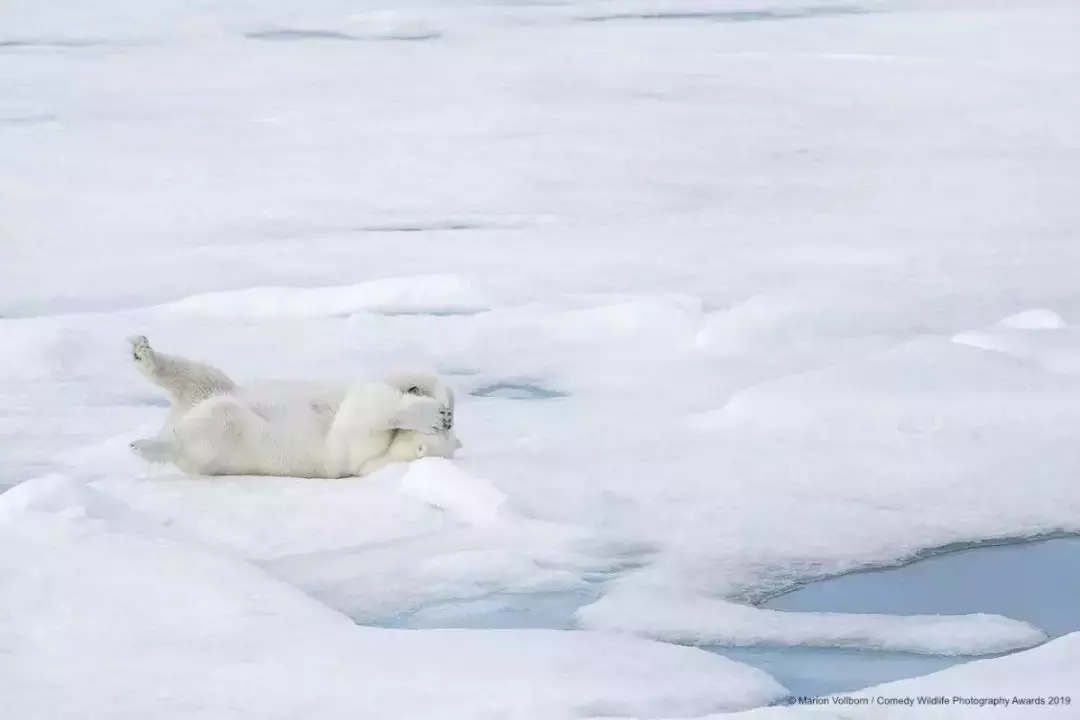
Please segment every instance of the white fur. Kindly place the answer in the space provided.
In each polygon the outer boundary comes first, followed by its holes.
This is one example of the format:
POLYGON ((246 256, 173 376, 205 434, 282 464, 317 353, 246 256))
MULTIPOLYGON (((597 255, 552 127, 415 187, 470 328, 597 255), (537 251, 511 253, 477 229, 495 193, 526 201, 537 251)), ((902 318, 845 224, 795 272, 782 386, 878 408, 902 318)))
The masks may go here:
POLYGON ((393 376, 380 381, 361 381, 341 390, 299 383, 272 383, 246 388, 239 386, 220 370, 208 365, 154 351, 145 336, 131 339, 132 355, 140 372, 170 394, 171 410, 158 436, 132 443, 133 449, 149 462, 171 462, 186 473, 208 475, 271 475, 331 478, 369 474, 387 465, 430 456, 451 457, 460 445, 452 429, 454 398, 451 389, 436 376, 418 374, 393 376))

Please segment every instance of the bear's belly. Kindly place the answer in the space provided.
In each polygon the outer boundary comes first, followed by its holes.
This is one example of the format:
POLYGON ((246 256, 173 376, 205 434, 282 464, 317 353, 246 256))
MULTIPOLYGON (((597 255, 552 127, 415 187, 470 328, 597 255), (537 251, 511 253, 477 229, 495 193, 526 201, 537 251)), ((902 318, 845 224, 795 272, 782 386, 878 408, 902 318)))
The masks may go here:
POLYGON ((258 437, 251 438, 249 449, 265 474, 304 477, 325 477, 326 440, 334 409, 325 403, 300 397, 271 398, 252 398, 247 406, 265 422, 258 437))

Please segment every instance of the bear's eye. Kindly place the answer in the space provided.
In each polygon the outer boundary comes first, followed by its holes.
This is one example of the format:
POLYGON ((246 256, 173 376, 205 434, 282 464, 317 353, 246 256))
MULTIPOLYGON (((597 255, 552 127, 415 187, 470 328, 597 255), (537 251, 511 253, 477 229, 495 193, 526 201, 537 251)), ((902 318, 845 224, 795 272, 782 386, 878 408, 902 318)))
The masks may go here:
POLYGON ((415 385, 408 387, 405 391, 406 394, 419 395, 423 395, 424 393, 423 389, 418 386, 415 385))

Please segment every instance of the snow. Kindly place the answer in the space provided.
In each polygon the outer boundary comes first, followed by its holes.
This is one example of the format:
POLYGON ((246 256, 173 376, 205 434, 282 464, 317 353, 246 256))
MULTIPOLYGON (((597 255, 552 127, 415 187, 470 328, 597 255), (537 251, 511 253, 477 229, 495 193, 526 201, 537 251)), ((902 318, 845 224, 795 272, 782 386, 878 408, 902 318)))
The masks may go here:
POLYGON ((1010 316, 1000 321, 998 326, 1023 330, 1049 330, 1066 328, 1066 322, 1056 313, 1050 310, 1042 309, 1033 309, 1010 316))
POLYGON ((455 275, 418 278, 387 279, 346 287, 320 288, 259 288, 194 296, 164 305, 169 310, 197 315, 223 315, 229 317, 277 318, 297 318, 348 315, 361 311, 384 313, 448 314, 476 312, 487 308, 484 300, 455 275))
MULTIPOLYGON (((1077 131, 1075 4, 1064 0, 877 0, 870 2, 583 0, 556 3, 404 2, 16 2, 7 4, 0 37, 0 488, 3 616, 0 692, 19 718, 230 717, 692 717, 771 702, 784 691, 756 670, 688 646, 725 642, 980 654, 1038 644, 1042 632, 1011 618, 970 615, 906 618, 769 611, 758 604, 782 591, 838 573, 905 562, 960 543, 1080 532, 1080 374, 1077 131), (343 481, 188 477, 137 462, 126 446, 160 424, 165 401, 131 369, 123 339, 145 333, 159 348, 218 365, 242 383, 278 378, 336 381, 407 366, 441 371, 457 389, 461 456, 343 481)), ((1001 659, 973 662, 921 683, 1051 693, 1080 666, 1080 651, 1071 635, 1001 659)))
POLYGON ((1074 375, 1080 372, 1080 358, 1077 354, 1076 330, 1068 328, 1055 313, 1047 315, 1044 311, 1030 311, 1006 318, 988 329, 961 333, 954 337, 953 341, 959 344, 994 352, 1024 363, 1038 366, 1052 373, 1074 375))
POLYGON ((456 468, 450 461, 438 458, 431 458, 413 464, 406 470, 401 482, 401 490, 443 511, 450 517, 466 524, 480 524, 492 522, 507 511, 507 496, 486 482, 468 475, 456 468))

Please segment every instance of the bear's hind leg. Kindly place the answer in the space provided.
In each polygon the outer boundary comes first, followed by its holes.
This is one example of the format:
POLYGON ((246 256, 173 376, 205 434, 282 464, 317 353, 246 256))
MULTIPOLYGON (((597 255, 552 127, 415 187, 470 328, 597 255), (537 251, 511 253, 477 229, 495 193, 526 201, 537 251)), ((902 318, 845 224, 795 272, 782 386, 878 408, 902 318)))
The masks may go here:
POLYGON ((141 458, 145 461, 151 463, 165 463, 173 460, 173 444, 167 439, 159 437, 136 440, 130 444, 131 449, 141 458))
POLYGON ((167 442, 170 446, 170 458, 182 471, 193 474, 224 475, 266 474, 265 460, 274 455, 273 449, 263 442, 268 436, 265 420, 235 398, 228 396, 218 396, 202 402, 180 419, 167 442))
POLYGON ((235 383, 222 371, 214 367, 179 357, 157 352, 153 349, 145 336, 137 336, 129 339, 133 359, 138 370, 152 382, 168 392, 174 405, 182 410, 193 407, 200 402, 214 395, 230 393, 236 389, 235 383))

